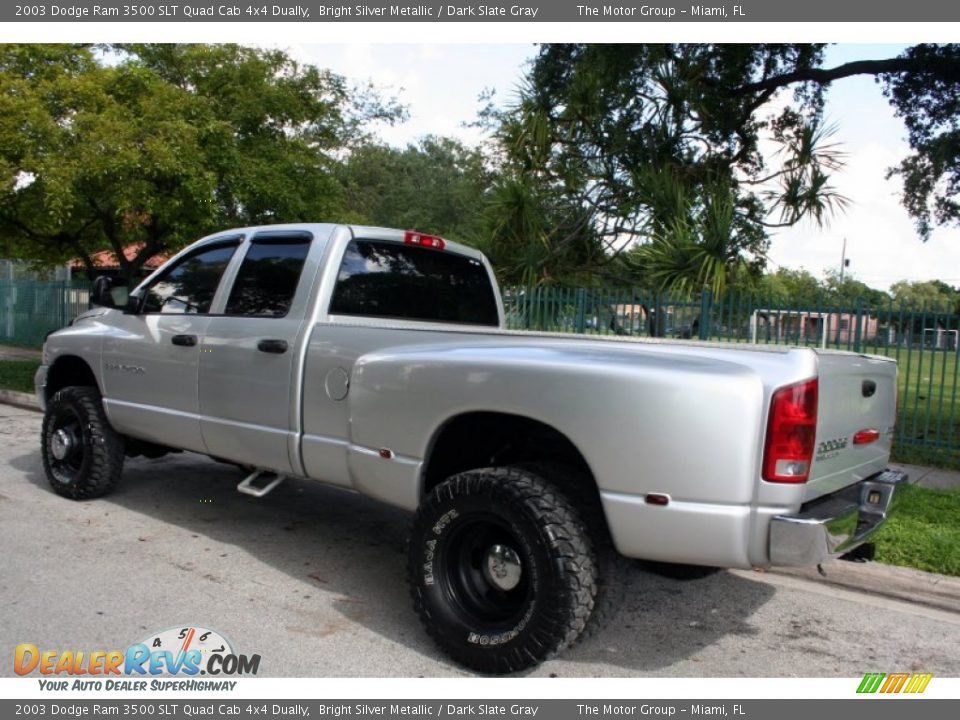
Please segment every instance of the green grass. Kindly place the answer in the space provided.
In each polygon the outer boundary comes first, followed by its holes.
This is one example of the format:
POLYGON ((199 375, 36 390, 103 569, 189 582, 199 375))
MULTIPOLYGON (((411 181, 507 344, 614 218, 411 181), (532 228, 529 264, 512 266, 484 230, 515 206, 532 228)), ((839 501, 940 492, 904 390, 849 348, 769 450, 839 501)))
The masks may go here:
POLYGON ((33 377, 40 363, 32 360, 0 360, 0 389, 30 393, 34 392, 33 377))
POLYGON ((946 575, 960 576, 960 490, 941 491, 915 486, 909 486, 899 491, 903 493, 901 505, 875 537, 877 562, 903 566, 946 575))
POLYGON ((957 394, 960 389, 960 354, 952 351, 948 352, 916 349, 909 351, 901 348, 898 355, 896 348, 866 348, 867 352, 874 352, 898 359, 899 413, 894 441, 894 459, 902 462, 956 469, 960 469, 960 403, 957 394))

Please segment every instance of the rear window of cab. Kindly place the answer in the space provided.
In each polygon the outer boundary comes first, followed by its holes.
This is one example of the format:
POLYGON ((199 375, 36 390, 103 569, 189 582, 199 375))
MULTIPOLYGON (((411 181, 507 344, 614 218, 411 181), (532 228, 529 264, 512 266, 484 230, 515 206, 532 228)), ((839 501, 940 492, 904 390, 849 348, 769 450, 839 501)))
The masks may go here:
POLYGON ((448 323, 498 326, 499 320, 495 293, 486 266, 477 259, 439 249, 382 241, 356 239, 348 244, 341 263, 330 307, 330 314, 448 323))

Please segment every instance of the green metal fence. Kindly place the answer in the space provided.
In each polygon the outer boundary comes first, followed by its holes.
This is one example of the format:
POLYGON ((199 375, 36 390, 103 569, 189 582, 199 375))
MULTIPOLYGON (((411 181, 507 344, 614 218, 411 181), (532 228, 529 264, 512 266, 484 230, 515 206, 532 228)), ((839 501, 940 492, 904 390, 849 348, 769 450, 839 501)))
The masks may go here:
POLYGON ((825 347, 894 357, 899 363, 899 407, 894 446, 896 460, 960 468, 960 417, 957 397, 960 356, 958 349, 960 316, 940 308, 914 308, 895 305, 871 306, 861 301, 843 304, 825 302, 796 305, 735 292, 715 299, 708 291, 695 296, 673 296, 634 289, 549 288, 512 288, 503 292, 508 326, 512 328, 607 335, 673 338, 683 340, 825 347))
POLYGON ((85 281, 59 281, 53 282, 26 280, 0 280, 0 344, 31 346, 40 346, 49 332, 65 326, 77 315, 89 307, 89 283, 85 281))
MULTIPOLYGON (((899 411, 894 447, 895 457, 901 461, 960 468, 960 417, 957 394, 960 357, 958 350, 960 315, 934 308, 909 308, 892 305, 870 306, 860 301, 841 305, 822 302, 797 305, 735 293, 715 299, 708 291, 694 296, 673 296, 635 289, 550 288, 507 288, 503 294, 509 328, 606 335, 673 338, 682 340, 817 346, 886 355, 899 362, 899 411)), ((40 346, 48 332, 62 327, 89 306, 89 285, 85 282, 0 281, 0 344, 40 346)))

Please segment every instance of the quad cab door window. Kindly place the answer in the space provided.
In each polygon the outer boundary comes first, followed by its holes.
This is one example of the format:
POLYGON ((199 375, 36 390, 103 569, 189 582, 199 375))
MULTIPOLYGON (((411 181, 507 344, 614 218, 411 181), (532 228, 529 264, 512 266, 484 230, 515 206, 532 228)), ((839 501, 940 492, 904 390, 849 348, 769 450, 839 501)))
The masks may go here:
POLYGON ((202 247, 177 261, 141 290, 139 313, 118 315, 118 336, 105 335, 103 348, 105 395, 111 420, 120 431, 141 439, 202 452, 207 452, 200 433, 198 380, 200 347, 210 321, 209 314, 222 278, 242 238, 235 235, 213 245, 202 247))
POLYGON ((226 307, 225 314, 231 316, 278 318, 286 316, 294 296, 310 245, 309 238, 280 236, 272 238, 255 238, 247 252, 233 285, 226 307))
POLYGON ((208 314, 221 278, 236 249, 236 243, 203 250, 183 259, 153 282, 145 291, 141 313, 186 314, 208 314))

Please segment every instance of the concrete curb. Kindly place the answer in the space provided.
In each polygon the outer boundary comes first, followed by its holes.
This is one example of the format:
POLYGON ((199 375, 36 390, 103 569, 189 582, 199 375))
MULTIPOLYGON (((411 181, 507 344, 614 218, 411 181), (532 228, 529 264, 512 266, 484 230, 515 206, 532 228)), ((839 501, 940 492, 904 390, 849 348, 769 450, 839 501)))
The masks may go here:
POLYGON ((909 475, 911 483, 930 488, 944 490, 949 490, 955 488, 960 488, 960 472, 953 470, 896 463, 891 462, 889 466, 893 469, 900 469, 909 475))
POLYGON ((41 411, 39 402, 35 396, 31 394, 4 389, 0 389, 0 403, 35 411, 41 411))
POLYGON ((13 360, 36 360, 38 361, 42 359, 42 351, 29 348, 25 348, 16 346, 0 345, 0 359, 13 360))
POLYGON ((862 563, 837 560, 824 565, 825 577, 821 576, 815 568, 777 568, 769 571, 773 574, 795 577, 815 583, 825 584, 903 601, 920 604, 955 613, 960 613, 960 578, 925 572, 915 569, 870 562, 862 563))

